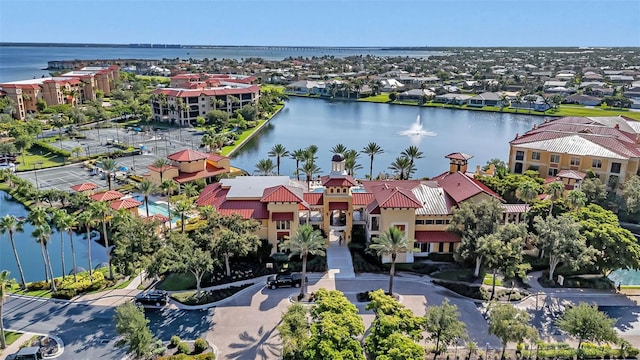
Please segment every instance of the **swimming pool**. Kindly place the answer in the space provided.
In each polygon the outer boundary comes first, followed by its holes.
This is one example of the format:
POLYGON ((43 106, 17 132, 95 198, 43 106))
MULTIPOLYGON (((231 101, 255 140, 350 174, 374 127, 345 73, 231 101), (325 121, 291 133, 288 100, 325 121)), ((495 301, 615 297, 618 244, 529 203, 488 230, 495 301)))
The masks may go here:
MULTIPOLYGON (((168 213, 166 204, 158 203, 149 200, 148 206, 150 215, 154 215, 158 214, 163 216, 170 217, 172 222, 180 220, 180 216, 175 216, 171 217, 168 213)), ((144 216, 146 213, 146 206, 144 202, 144 196, 135 196, 134 198, 143 203, 139 207, 139 213, 144 216)))

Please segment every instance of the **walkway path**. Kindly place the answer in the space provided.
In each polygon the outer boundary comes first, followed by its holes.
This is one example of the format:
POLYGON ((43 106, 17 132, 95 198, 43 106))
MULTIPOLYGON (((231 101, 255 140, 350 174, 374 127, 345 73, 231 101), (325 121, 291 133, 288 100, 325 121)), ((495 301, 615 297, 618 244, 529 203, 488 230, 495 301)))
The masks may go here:
POLYGON ((343 240, 342 244, 339 244, 339 238, 340 234, 335 232, 332 230, 329 235, 330 244, 326 251, 328 271, 327 274, 329 279, 354 279, 355 275, 350 252, 343 240))

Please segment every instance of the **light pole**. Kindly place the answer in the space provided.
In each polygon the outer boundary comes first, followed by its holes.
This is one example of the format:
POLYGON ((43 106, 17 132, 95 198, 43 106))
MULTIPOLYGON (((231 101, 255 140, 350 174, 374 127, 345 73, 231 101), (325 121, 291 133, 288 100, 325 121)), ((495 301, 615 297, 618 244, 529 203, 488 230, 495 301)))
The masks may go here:
POLYGON ((42 162, 37 162, 33 164, 34 168, 34 174, 36 185, 36 190, 40 191, 39 190, 39 184, 37 176, 37 165, 42 165, 42 162))

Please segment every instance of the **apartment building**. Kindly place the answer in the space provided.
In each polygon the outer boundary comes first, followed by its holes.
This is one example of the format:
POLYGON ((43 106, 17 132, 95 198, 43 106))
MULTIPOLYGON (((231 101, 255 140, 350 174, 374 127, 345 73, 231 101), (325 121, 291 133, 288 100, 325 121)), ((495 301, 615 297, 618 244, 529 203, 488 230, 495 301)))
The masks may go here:
POLYGON ((520 174, 529 169, 536 170, 543 177, 557 177, 564 169, 585 173, 592 170, 611 190, 619 190, 622 183, 634 175, 640 175, 640 122, 621 116, 616 117, 566 117, 544 122, 522 135, 517 135, 510 143, 509 167, 512 172, 520 174))
POLYGON ((227 74, 181 74, 171 78, 170 87, 154 90, 150 99, 154 120, 168 122, 183 126, 195 125, 197 116, 205 116, 209 110, 222 110, 230 114, 246 105, 257 103, 260 95, 260 87, 254 84, 257 78, 250 76, 227 74))

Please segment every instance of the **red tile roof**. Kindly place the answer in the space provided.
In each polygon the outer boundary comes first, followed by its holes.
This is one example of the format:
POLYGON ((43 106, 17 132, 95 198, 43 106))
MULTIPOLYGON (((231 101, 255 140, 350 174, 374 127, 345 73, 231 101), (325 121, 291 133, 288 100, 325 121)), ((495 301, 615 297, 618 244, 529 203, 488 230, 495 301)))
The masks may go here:
POLYGON ((229 200, 223 202, 220 206, 216 208, 219 213, 223 215, 239 214, 244 219, 269 219, 269 213, 267 209, 267 204, 259 201, 260 200, 229 200))
POLYGON ((352 192, 353 198, 353 205, 356 206, 365 206, 371 203, 375 198, 373 193, 354 192, 353 194, 352 192))
POLYGON ((314 205, 316 206, 323 205, 323 193, 317 193, 313 192, 315 193, 304 193, 303 195, 304 201, 310 205, 314 205))
POLYGON ((227 172, 227 169, 217 167, 210 164, 207 164, 205 169, 201 171, 190 173, 182 173, 178 176, 173 179, 175 181, 181 184, 199 179, 205 179, 217 175, 227 172))
POLYGON ((481 193, 485 193, 499 200, 504 201, 501 197, 479 181, 469 177, 461 172, 457 172, 455 173, 451 173, 440 179, 437 182, 452 199, 457 203, 459 203, 481 193))
POLYGON ((382 184, 370 187, 371 191, 373 194, 378 205, 382 208, 420 208, 422 205, 415 196, 408 188, 397 186, 403 184, 392 181, 390 182, 383 182, 382 184))
MULTIPOLYGON (((255 85, 244 88, 229 88, 225 87, 221 88, 189 89, 174 89, 170 88, 164 89, 157 89, 151 92, 153 94, 163 94, 167 96, 186 98, 187 97, 210 96, 235 95, 254 93, 259 93, 259 87, 255 85)), ((234 82, 233 80, 228 82, 234 82)))
POLYGON ((207 156, 208 160, 209 160, 216 162, 225 159, 227 159, 227 157, 216 153, 208 153, 207 156))
POLYGON ((108 191, 92 195, 91 199, 98 201, 111 201, 116 200, 121 198, 125 195, 115 190, 110 190, 108 191))
POLYGON ((299 203, 303 201, 303 200, 286 186, 283 185, 276 186, 264 189, 262 198, 259 200, 262 202, 292 202, 299 203))
POLYGON ((125 198, 127 199, 117 200, 112 202, 110 206, 111 208, 115 210, 124 209, 128 209, 136 207, 139 207, 143 203, 132 198, 125 198))
POLYGON ((586 173, 574 170, 561 170, 557 175, 557 177, 578 180, 582 180, 586 178, 586 173))
POLYGON ((199 151, 194 150, 190 149, 186 149, 169 155, 167 158, 178 162, 187 162, 200 160, 207 159, 208 155, 199 151))
POLYGON ((224 198, 228 192, 228 189, 222 189, 221 183, 213 183, 204 187, 195 203, 199 206, 204 206, 209 205, 214 206, 216 199, 220 198, 224 198))
POLYGON ((165 171, 171 169, 178 169, 178 167, 171 165, 165 165, 160 168, 152 165, 148 165, 146 168, 155 172, 160 172, 165 171))
POLYGON ((98 186, 92 183, 84 183, 76 185, 75 185, 71 187, 71 189, 78 192, 82 192, 95 189, 99 187, 98 186))
POLYGON ((357 183, 351 176, 347 176, 343 178, 332 178, 329 176, 323 176, 322 178, 321 176, 322 185, 327 187, 330 186, 353 186, 357 184, 357 183))
POLYGON ((444 231, 415 231, 415 238, 416 242, 421 243, 440 243, 451 242, 456 243, 461 241, 460 236, 452 232, 444 231))
POLYGON ((461 153, 457 152, 459 153, 452 153, 445 156, 445 158, 447 158, 455 160, 467 160, 472 158, 474 156, 467 154, 461 153))

